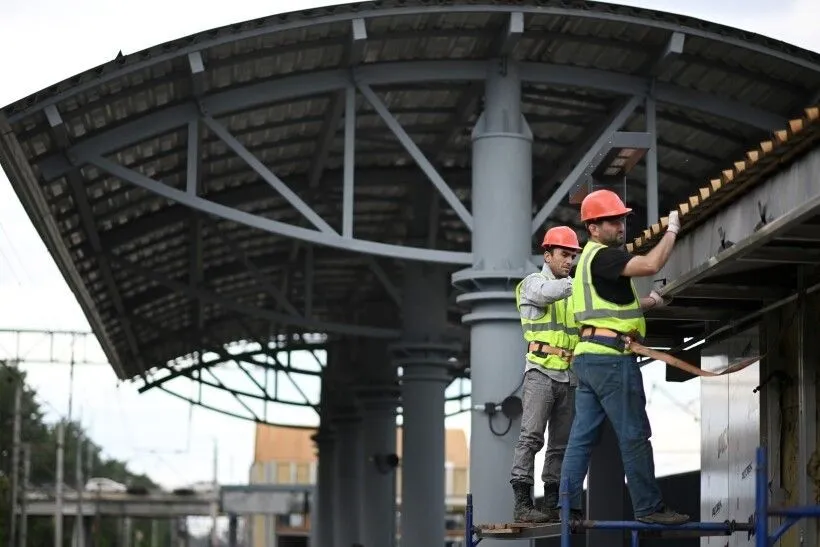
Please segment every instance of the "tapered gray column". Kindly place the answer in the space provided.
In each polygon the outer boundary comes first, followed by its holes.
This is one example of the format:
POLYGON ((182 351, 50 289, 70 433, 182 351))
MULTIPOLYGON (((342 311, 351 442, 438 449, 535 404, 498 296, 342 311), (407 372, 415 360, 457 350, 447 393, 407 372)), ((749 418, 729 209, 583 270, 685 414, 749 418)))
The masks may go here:
MULTIPOLYGON (((498 404, 515 390, 521 380, 524 344, 513 292, 516 283, 536 267, 530 261, 532 209, 531 150, 532 134, 520 111, 520 83, 517 66, 513 62, 491 61, 488 65, 484 109, 473 130, 472 212, 474 218, 472 239, 473 267, 453 274, 453 284, 468 294, 459 295, 458 301, 473 308, 462 319, 470 326, 470 363, 473 406, 482 406, 489 402, 498 404)), ((514 419, 512 424, 500 413, 492 417, 494 433, 488 423, 488 416, 480 410, 472 413, 470 448, 470 480, 476 522, 509 522, 512 518, 513 499, 509 476, 514 444, 519 433, 520 419, 514 419)), ((503 546, 526 545, 526 541, 504 542, 503 546)), ((499 541, 484 540, 482 544, 501 545, 499 541)))
POLYGON ((362 409, 362 441, 364 462, 363 477, 363 490, 360 513, 362 544, 366 547, 392 547, 395 543, 396 500, 395 487, 396 469, 394 460, 396 451, 396 410, 399 400, 399 391, 395 368, 390 360, 386 342, 379 340, 365 340, 362 344, 358 359, 360 367, 366 370, 364 381, 356 393, 362 409))
POLYGON ((426 547, 443 545, 445 530, 445 429, 444 424, 445 390, 452 378, 450 356, 455 355, 458 347, 444 339, 446 325, 447 279, 440 267, 425 264, 413 263, 406 266, 402 307, 404 331, 402 343, 393 346, 394 362, 402 369, 401 384, 403 415, 401 522, 401 547, 426 547))

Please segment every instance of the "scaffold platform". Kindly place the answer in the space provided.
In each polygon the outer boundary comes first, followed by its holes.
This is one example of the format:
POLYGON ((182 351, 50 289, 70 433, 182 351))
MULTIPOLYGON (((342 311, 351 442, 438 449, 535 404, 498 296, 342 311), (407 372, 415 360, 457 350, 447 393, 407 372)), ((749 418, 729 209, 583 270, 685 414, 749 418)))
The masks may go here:
POLYGON ((467 495, 465 543, 466 547, 476 547, 483 539, 504 540, 535 539, 561 537, 561 547, 570 547, 571 535, 581 534, 588 530, 621 530, 630 533, 632 547, 639 547, 641 538, 674 537, 699 537, 729 535, 743 532, 748 538, 755 537, 755 547, 773 547, 788 529, 803 518, 820 518, 820 505, 785 507, 769 507, 768 500, 766 453, 764 447, 758 447, 756 457, 755 512, 747 522, 728 521, 720 522, 689 522, 678 525, 651 524, 635 521, 571 520, 569 516, 568 489, 564 483, 561 489, 561 521, 557 523, 536 524, 528 523, 495 523, 473 524, 473 494, 467 495), (770 517, 785 517, 784 521, 773 533, 769 534, 768 521, 770 517))

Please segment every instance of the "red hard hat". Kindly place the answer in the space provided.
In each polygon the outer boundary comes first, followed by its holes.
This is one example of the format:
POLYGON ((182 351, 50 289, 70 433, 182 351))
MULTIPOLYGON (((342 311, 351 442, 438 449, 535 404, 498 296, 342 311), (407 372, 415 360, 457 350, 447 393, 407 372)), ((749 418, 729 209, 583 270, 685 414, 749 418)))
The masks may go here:
POLYGON ((544 237, 542 245, 543 247, 554 246, 577 250, 581 250, 577 236, 574 230, 566 226, 559 226, 547 230, 544 237))
POLYGON ((625 215, 633 210, 626 207, 618 195, 614 192, 604 189, 600 189, 592 192, 585 197, 581 204, 581 221, 585 221, 609 217, 617 217, 625 215))

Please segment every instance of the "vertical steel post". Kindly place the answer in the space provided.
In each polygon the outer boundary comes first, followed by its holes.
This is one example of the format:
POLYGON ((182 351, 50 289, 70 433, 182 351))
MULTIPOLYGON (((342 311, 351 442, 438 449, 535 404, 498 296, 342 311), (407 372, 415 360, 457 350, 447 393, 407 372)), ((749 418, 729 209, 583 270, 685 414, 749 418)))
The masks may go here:
POLYGON ((402 303, 403 321, 403 336, 401 342, 391 347, 394 364, 401 369, 402 419, 403 453, 402 458, 401 527, 402 547, 425 547, 443 544, 445 533, 445 389, 452 379, 450 357, 456 355, 457 346, 447 344, 442 333, 446 330, 447 312, 447 281, 442 269, 438 266, 412 262, 405 269, 402 303))
POLYGON ((334 481, 335 439, 324 415, 318 431, 312 438, 318 450, 318 458, 317 481, 314 498, 313 510, 311 518, 312 539, 316 545, 325 545, 333 547, 334 535, 334 494, 335 486, 334 481))
POLYGON ((353 409, 340 409, 334 416, 334 428, 337 434, 335 479, 337 487, 335 491, 335 543, 336 547, 346 547, 360 542, 361 535, 359 514, 361 509, 360 497, 362 492, 361 488, 363 459, 362 455, 360 438, 361 432, 361 416, 353 409))
POLYGON ((756 480, 755 511, 755 543, 756 547, 769 547, 768 536, 768 476, 765 451, 764 447, 758 447, 756 457, 756 480))
MULTIPOLYGON (((472 190, 473 226, 472 250, 473 262, 471 268, 457 272, 452 277, 453 284, 465 293, 456 300, 472 308, 461 320, 470 327, 470 362, 473 406, 481 408, 486 403, 497 404, 515 391, 520 382, 524 364, 523 341, 519 319, 514 300, 514 288, 518 281, 537 269, 530 261, 532 237, 532 133, 521 113, 521 83, 517 64, 508 58, 488 61, 484 108, 473 130, 472 190)), ((479 522, 509 522, 512 517, 513 499, 509 476, 514 444, 519 434, 520 418, 509 419, 501 414, 490 417, 479 410, 472 413, 470 444, 470 482, 474 500, 474 518, 479 522)), ((527 544, 523 540, 504 544, 510 546, 527 544)))
POLYGON ((474 547, 473 520, 473 507, 472 494, 468 493, 466 501, 465 522, 465 547, 474 547))
POLYGON ((333 347, 331 412, 330 420, 335 436, 334 493, 334 539, 336 547, 345 547, 361 542, 360 518, 362 487, 362 474, 364 462, 361 439, 361 410, 353 390, 358 380, 358 365, 351 357, 352 353, 349 341, 342 341, 333 347))
POLYGON ((563 479, 560 484, 559 498, 561 541, 561 547, 571 547, 570 530, 570 501, 568 481, 563 479))
POLYGON ((646 192, 647 214, 647 226, 650 226, 659 221, 659 199, 658 176, 658 158, 657 141, 656 118, 656 102, 654 97, 646 96, 645 105, 646 131, 650 134, 651 143, 650 147, 646 154, 646 192))
POLYGON ((336 516, 334 510, 336 483, 335 463, 336 459, 336 447, 335 438, 331 423, 332 409, 332 378, 339 356, 338 344, 328 344, 326 351, 326 364, 321 380, 320 409, 320 419, 319 428, 312 438, 318 452, 317 463, 318 467, 311 525, 312 532, 311 539, 314 545, 334 547, 334 520, 336 516))
MULTIPOLYGON (((810 306, 814 305, 813 299, 803 292, 797 303, 797 314, 795 321, 797 340, 798 396, 799 405, 798 426, 798 460, 797 464, 798 504, 802 506, 810 505, 814 500, 812 483, 807 474, 809 461, 817 446, 816 393, 816 363, 818 347, 814 333, 815 325, 812 319, 810 306)), ((798 524, 800 543, 804 545, 818 545, 817 522, 803 518, 798 524)), ((798 266, 798 289, 805 292, 807 271, 805 266, 798 266)))
POLYGON ((377 340, 365 340, 362 345, 363 351, 357 365, 366 369, 367 373, 356 393, 362 407, 362 437, 364 466, 360 514, 362 543, 366 546, 373 545, 392 547, 395 541, 396 502, 394 486, 397 468, 388 466, 386 456, 396 453, 396 410, 399 399, 399 391, 395 368, 389 358, 387 344, 377 340))

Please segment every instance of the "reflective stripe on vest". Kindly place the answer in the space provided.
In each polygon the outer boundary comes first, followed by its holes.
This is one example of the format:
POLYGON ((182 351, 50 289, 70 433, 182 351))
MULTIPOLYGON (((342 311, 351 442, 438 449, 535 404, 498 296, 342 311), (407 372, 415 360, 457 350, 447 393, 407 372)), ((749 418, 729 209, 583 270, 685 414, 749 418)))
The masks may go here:
POLYGON ((618 305, 600 297, 592 284, 591 263, 596 253, 607 246, 593 241, 588 241, 579 258, 576 276, 573 281, 573 289, 571 297, 575 320, 578 324, 610 329, 623 333, 637 332, 643 337, 646 332, 646 323, 637 292, 631 278, 630 284, 634 297, 633 301, 626 305, 618 305))
MULTIPOLYGON (((521 321, 524 337, 528 344, 533 341, 572 351, 579 338, 579 331, 572 312, 569 299, 565 299, 549 305, 541 316, 535 319, 529 319, 521 316, 521 321)), ((548 369, 559 370, 566 370, 570 364, 556 355, 537 355, 529 351, 526 356, 527 360, 548 369)), ((521 290, 524 282, 523 280, 515 287, 516 305, 520 313, 521 303, 521 290)), ((538 272, 541 277, 547 277, 538 272)))

